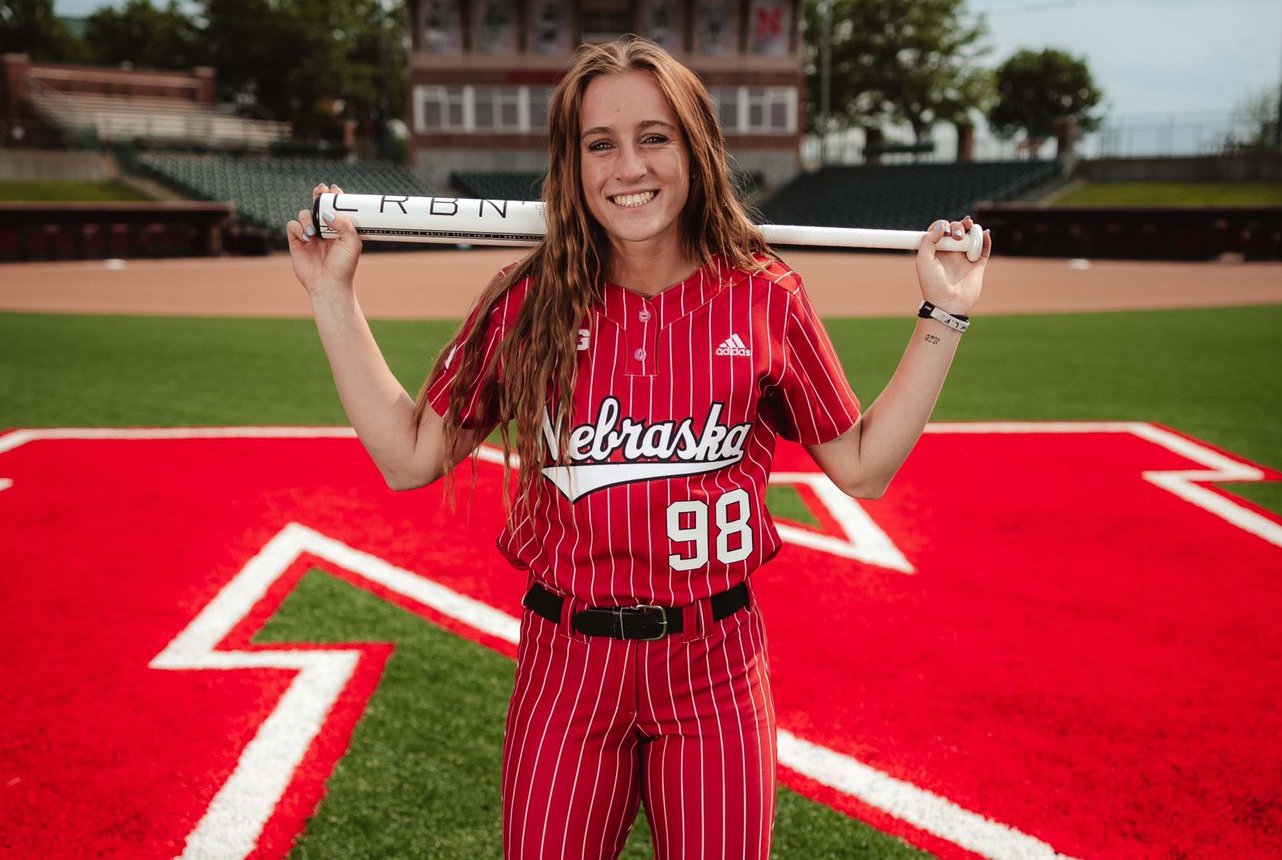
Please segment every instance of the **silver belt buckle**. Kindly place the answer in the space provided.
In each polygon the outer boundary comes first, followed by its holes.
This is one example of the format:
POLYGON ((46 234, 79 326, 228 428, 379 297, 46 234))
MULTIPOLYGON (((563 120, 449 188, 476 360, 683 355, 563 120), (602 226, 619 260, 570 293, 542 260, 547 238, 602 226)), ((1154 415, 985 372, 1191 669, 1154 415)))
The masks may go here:
POLYGON ((657 641, 667 635, 668 622, 665 608, 654 604, 643 604, 631 608, 637 610, 655 609, 659 611, 661 622, 660 630, 656 635, 648 637, 638 637, 638 641, 657 641))

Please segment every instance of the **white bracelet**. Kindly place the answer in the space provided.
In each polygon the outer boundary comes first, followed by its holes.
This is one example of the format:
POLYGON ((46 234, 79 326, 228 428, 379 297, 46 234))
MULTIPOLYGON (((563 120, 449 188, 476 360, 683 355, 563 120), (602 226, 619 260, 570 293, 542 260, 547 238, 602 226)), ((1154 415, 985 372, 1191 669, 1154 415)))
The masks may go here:
POLYGON ((924 318, 933 319, 961 333, 966 331, 969 325, 969 317, 964 315, 952 315, 935 306, 928 301, 923 300, 919 309, 918 318, 924 318))

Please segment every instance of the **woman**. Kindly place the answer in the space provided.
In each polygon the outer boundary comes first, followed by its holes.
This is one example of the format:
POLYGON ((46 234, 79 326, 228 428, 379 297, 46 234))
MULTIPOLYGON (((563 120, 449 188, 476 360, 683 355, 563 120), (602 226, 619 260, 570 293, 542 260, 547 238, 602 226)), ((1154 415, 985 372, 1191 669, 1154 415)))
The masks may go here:
POLYGON ((352 283, 361 244, 348 220, 332 218, 338 240, 318 243, 306 209, 287 228, 295 273, 307 289, 344 408, 364 445, 392 488, 422 487, 445 475, 497 425, 519 458, 515 494, 498 547, 529 579, 503 763, 504 848, 508 857, 616 857, 641 802, 645 804, 659 856, 768 857, 775 795, 775 730, 764 634, 748 576, 781 545, 763 502, 776 435, 799 440, 838 487, 862 499, 879 497, 923 431, 980 288, 991 240, 978 263, 934 250, 941 235, 969 231, 971 221, 933 224, 916 259, 919 284, 929 304, 897 371, 876 403, 862 414, 797 275, 770 252, 733 193, 713 104, 696 76, 652 43, 635 38, 583 49, 551 98, 546 240, 493 281, 413 402, 387 369, 359 309, 352 283))

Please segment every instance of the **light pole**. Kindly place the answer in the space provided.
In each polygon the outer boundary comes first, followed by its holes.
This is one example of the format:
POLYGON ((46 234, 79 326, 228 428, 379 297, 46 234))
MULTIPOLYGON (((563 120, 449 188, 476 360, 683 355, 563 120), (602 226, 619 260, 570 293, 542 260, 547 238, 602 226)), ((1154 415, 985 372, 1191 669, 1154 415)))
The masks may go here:
POLYGON ((827 158, 826 139, 829 126, 831 93, 830 88, 831 66, 831 0, 821 0, 819 7, 821 19, 820 50, 820 119, 819 123, 820 139, 820 154, 819 163, 821 168, 825 165, 827 158))

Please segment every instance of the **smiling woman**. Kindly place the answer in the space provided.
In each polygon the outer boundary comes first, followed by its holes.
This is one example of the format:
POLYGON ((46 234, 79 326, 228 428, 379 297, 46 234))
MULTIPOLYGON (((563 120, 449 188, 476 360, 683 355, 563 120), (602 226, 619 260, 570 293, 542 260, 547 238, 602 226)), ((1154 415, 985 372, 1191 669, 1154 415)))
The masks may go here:
MULTIPOLYGON (((991 245, 986 235, 979 260, 935 251, 946 232, 959 239, 973 221, 935 222, 922 240, 915 260, 923 304, 912 341, 883 395, 863 413, 798 275, 771 251, 736 196, 713 101, 697 76, 652 42, 631 38, 584 47, 557 87, 549 106, 549 168, 543 190, 546 233, 530 253, 492 279, 413 403, 390 373, 356 301, 353 283, 361 240, 350 217, 327 215, 335 240, 318 242, 310 209, 287 225, 294 270, 308 292, 343 405, 363 444, 392 487, 408 490, 445 476, 495 428, 520 460, 498 548, 527 578, 515 686, 507 717, 502 773, 504 847, 507 857, 617 857, 641 805, 650 821, 657 856, 767 858, 772 844, 776 790, 776 730, 764 630, 750 575, 779 551, 782 541, 764 501, 778 436, 801 442, 834 484, 853 497, 879 496, 923 431, 979 292, 991 245)), ((320 184, 313 195, 341 190, 320 184)))

